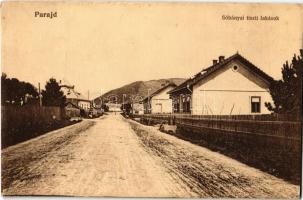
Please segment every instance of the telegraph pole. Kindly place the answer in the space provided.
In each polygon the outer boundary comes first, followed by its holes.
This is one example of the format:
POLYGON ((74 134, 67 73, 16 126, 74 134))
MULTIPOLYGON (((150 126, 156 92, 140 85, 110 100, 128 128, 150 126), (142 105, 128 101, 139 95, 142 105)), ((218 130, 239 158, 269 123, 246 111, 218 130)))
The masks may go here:
POLYGON ((103 96, 102 98, 103 92, 101 88, 101 90, 100 103, 101 108, 102 108, 103 102, 103 96))
POLYGON ((151 111, 150 104, 150 99, 149 92, 151 89, 149 87, 148 92, 148 101, 147 105, 148 109, 147 107, 148 111, 148 115, 151 111))
POLYGON ((123 94, 122 101, 123 99, 122 105, 122 107, 123 113, 125 109, 124 104, 124 98, 126 95, 127 94, 123 94))
POLYGON ((40 86, 40 82, 38 82, 38 86, 39 100, 39 104, 41 108, 42 106, 42 98, 40 86))

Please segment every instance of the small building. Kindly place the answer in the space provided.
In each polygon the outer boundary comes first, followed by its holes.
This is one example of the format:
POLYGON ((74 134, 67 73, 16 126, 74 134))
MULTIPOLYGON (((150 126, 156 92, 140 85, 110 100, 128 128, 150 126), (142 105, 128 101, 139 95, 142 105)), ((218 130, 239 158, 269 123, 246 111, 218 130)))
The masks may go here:
POLYGON ((104 104, 108 107, 108 111, 111 112, 121 112, 122 111, 121 108, 122 104, 114 103, 106 103, 104 104))
POLYGON ((173 83, 169 83, 155 92, 143 99, 144 112, 145 114, 164 113, 172 113, 172 99, 170 99, 169 95, 167 92, 175 88, 176 86, 177 85, 173 83))
POLYGON ((266 114, 270 113, 265 106, 265 102, 273 102, 269 90, 270 83, 274 80, 268 75, 242 56, 238 53, 237 53, 226 59, 221 55, 218 60, 213 60, 213 64, 209 67, 204 69, 174 89, 168 92, 172 100, 174 113, 190 113, 196 115, 217 115, 266 114))
POLYGON ((142 102, 136 102, 132 103, 132 114, 144 114, 144 106, 142 102))
POLYGON ((130 98, 124 101, 124 103, 122 103, 121 108, 121 109, 124 113, 128 115, 131 114, 144 114, 144 109, 142 99, 144 98, 140 97, 142 98, 130 98))
POLYGON ((66 85, 67 84, 62 84, 60 85, 61 89, 66 97, 66 103, 70 102, 71 103, 74 105, 78 106, 80 109, 84 111, 86 115, 88 114, 91 108, 91 104, 92 104, 90 100, 85 98, 81 93, 77 92, 74 88, 74 86, 66 85))
POLYGON ((91 101, 90 100, 81 98, 81 100, 79 97, 78 102, 78 106, 86 111, 89 111, 91 108, 91 101))
POLYGON ((65 110, 65 114, 66 118, 70 119, 71 118, 78 117, 82 116, 80 114, 80 108, 72 103, 71 102, 67 102, 65 105, 64 110, 65 110))

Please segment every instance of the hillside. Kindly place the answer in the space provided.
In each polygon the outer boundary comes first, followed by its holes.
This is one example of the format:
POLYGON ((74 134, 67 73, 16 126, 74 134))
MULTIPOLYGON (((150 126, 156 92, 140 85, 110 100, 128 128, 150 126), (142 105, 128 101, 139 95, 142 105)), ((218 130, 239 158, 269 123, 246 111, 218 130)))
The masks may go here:
MULTIPOLYGON (((118 100, 117 104, 118 103, 122 103, 122 97, 124 93, 127 96, 123 99, 126 101, 130 99, 132 97, 138 99, 146 97, 148 94, 148 89, 150 89, 149 92, 151 94, 162 87, 163 85, 169 83, 167 82, 172 82, 178 85, 185 81, 187 79, 179 78, 170 78, 168 79, 164 79, 145 81, 137 81, 126 85, 116 89, 114 89, 108 92, 101 96, 104 100, 113 98, 113 96, 117 96, 118 100)), ((98 97, 94 99, 94 103, 99 104, 100 102, 100 97, 98 97)))

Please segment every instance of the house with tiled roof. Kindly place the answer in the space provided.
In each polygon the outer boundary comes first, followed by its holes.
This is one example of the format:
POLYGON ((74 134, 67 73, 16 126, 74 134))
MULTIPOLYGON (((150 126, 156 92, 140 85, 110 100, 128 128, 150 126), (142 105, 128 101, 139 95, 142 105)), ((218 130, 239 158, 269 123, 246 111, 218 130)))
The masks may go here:
POLYGON ((270 113, 265 106, 265 102, 273 102, 269 91, 269 87, 273 79, 259 68, 238 53, 237 53, 225 59, 225 56, 219 56, 218 60, 213 60, 212 66, 203 69, 198 73, 170 91, 168 93, 172 99, 173 111, 175 113, 190 113, 196 115, 218 115, 265 114, 270 113))
POLYGON ((66 103, 70 103, 78 107, 79 109, 84 110, 85 113, 87 114, 91 108, 91 106, 92 102, 88 99, 85 97, 80 93, 76 91, 74 85, 66 84, 67 83, 62 83, 62 81, 60 81, 60 85, 61 89, 66 97, 66 103))
POLYGON ((172 100, 171 100, 169 95, 167 92, 175 88, 177 84, 173 83, 168 83, 150 95, 143 99, 144 112, 145 114, 164 113, 172 113, 172 100))

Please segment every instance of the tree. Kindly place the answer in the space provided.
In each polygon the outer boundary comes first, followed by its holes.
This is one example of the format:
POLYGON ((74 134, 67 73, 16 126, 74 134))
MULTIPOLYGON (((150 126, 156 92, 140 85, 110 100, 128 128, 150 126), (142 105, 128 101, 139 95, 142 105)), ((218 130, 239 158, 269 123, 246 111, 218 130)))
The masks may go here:
POLYGON ((36 88, 31 84, 27 82, 19 81, 18 79, 14 78, 8 78, 6 74, 2 72, 1 81, 1 87, 2 85, 1 94, 1 98, 2 104, 9 103, 7 104, 22 105, 26 103, 31 103, 37 101, 38 93, 36 88))
POLYGON ((66 98, 64 94, 61 90, 61 88, 56 79, 52 78, 51 77, 47 83, 46 82, 45 90, 42 90, 42 94, 43 98, 42 97, 42 102, 44 106, 57 106, 64 107, 66 99, 66 98))
POLYGON ((282 80, 275 81, 271 84, 270 88, 270 93, 274 102, 274 106, 270 103, 265 103, 265 106, 271 111, 282 114, 289 114, 287 113, 296 114, 300 114, 302 111, 302 81, 303 75, 302 77, 303 63, 303 48, 300 51, 301 56, 294 56, 290 65, 287 60, 282 69, 282 80))
POLYGON ((120 108, 125 114, 129 115, 131 111, 132 108, 131 103, 125 103, 123 106, 122 104, 120 108))

